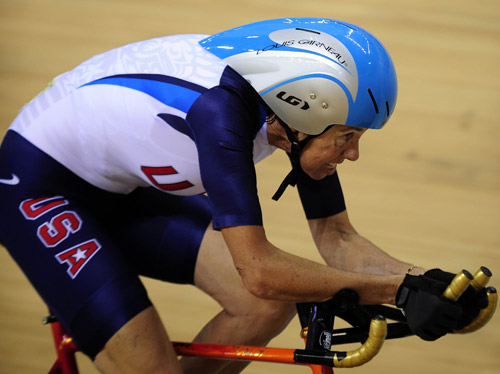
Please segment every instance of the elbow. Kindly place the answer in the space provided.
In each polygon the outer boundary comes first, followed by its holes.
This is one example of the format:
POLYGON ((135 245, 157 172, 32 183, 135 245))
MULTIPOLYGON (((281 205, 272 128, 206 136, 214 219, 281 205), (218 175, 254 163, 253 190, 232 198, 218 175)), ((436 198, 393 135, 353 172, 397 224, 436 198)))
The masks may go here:
POLYGON ((273 295, 275 294, 274 290, 272 290, 266 282, 255 282, 253 283, 252 283, 247 286, 247 290, 254 296, 258 298, 265 299, 274 299, 273 295))
POLYGON ((242 270, 241 268, 237 268, 247 291, 256 297, 264 299, 272 299, 274 294, 276 294, 276 290, 274 290, 270 281, 270 275, 261 269, 250 269, 242 270))

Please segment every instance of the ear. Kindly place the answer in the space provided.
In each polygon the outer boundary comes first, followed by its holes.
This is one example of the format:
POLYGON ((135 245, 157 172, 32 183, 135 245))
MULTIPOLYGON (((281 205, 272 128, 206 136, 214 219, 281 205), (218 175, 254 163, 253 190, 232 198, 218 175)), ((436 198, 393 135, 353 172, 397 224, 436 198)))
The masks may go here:
POLYGON ((294 129, 292 129, 292 131, 296 137, 298 141, 301 141, 308 137, 308 135, 304 133, 294 129))

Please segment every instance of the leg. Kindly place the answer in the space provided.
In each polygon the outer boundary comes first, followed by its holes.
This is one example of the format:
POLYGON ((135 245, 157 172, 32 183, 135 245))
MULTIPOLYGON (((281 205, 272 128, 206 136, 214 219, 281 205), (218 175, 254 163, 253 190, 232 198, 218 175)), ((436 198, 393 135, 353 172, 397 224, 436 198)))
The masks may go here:
MULTIPOLYGON (((220 232, 213 231, 210 227, 211 212, 209 203, 204 196, 180 197, 173 197, 151 189, 136 190, 129 198, 127 207, 133 206, 133 216, 118 225, 114 237, 128 254, 129 258, 139 272, 143 275, 171 282, 186 283, 193 283, 220 303, 223 309, 196 337, 196 341, 203 342, 234 344, 265 345, 286 326, 295 313, 295 305, 262 300, 252 296, 246 290, 235 268, 228 250, 220 232), (135 198, 138 204, 132 204, 135 198)), ((182 361, 186 373, 239 373, 247 363, 187 358, 182 361)))
MULTIPOLYGON (((195 339, 196 342, 204 342, 228 344, 265 345, 286 327, 295 314, 295 304, 278 302, 260 299, 253 296, 245 288, 235 268, 228 250, 220 233, 213 230, 209 227, 206 232, 201 245, 195 271, 195 285, 218 301, 224 309, 210 321, 202 330, 195 339)), ((200 373, 202 369, 204 373, 221 373, 228 374, 241 372, 248 362, 231 362, 193 358, 183 358, 181 362, 185 373, 200 373)))
MULTIPOLYGON (((127 257, 125 250, 117 239, 122 235, 113 228, 124 226, 127 221, 118 208, 128 211, 134 216, 133 197, 112 194, 95 188, 73 174, 12 131, 0 147, 0 175, 16 174, 22 182, 14 187, 0 183, 0 216, 2 220, 0 227, 0 239, 65 329, 71 335, 76 346, 95 361, 99 369, 106 373, 159 373, 180 374, 182 370, 157 313, 151 303, 135 269, 136 262, 127 257)), ((187 260, 192 279, 197 249, 210 218, 206 218, 199 230, 201 239, 191 246, 195 251, 193 256, 176 257, 182 261, 187 260)), ((145 257, 157 259, 156 253, 150 253, 158 247, 151 248, 139 230, 137 241, 132 245, 134 250, 141 249, 145 257)), ((161 211, 169 213, 168 207, 177 208, 169 199, 161 211)), ((173 225, 172 231, 177 232, 179 225, 173 225)), ((184 234, 182 243, 189 242, 184 234)), ((187 278, 183 273, 178 278, 187 278)), ((178 224, 184 227, 184 220, 178 224)), ((129 242, 129 236, 122 239, 129 242)), ((173 266, 174 271, 181 266, 173 266)))
POLYGON ((151 306, 140 313, 128 322, 109 339, 104 348, 96 357, 95 362, 96 367, 103 373, 110 374, 116 373, 125 374, 151 373, 166 374, 178 374, 182 373, 181 367, 161 321, 155 308, 151 306))

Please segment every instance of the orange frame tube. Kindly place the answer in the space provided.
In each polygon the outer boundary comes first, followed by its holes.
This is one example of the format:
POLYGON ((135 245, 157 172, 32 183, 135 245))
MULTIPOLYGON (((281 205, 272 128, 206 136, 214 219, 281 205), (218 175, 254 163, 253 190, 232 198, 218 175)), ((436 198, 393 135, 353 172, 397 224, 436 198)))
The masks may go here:
POLYGON ((241 345, 224 345, 196 343, 187 343, 173 342, 173 346, 179 356, 189 356, 204 357, 218 359, 257 361, 309 366, 314 374, 333 374, 333 368, 320 365, 309 365, 296 362, 294 358, 295 349, 261 347, 241 345))
POLYGON ((218 358, 234 360, 262 361, 293 364, 295 363, 294 358, 294 349, 258 347, 242 345, 225 345, 194 343, 184 343, 174 342, 173 345, 178 355, 187 356, 193 356, 213 358, 218 358))

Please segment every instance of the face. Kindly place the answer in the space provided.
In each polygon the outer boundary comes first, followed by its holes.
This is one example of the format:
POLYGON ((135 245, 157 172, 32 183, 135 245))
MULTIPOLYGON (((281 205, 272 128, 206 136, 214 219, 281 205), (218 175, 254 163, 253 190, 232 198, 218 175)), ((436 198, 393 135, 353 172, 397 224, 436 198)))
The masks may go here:
POLYGON ((323 134, 310 140, 306 145, 301 154, 300 161, 302 168, 311 178, 319 180, 334 173, 338 164, 340 164, 345 160, 356 161, 359 157, 359 139, 365 133, 366 129, 340 125, 335 125, 323 134))

